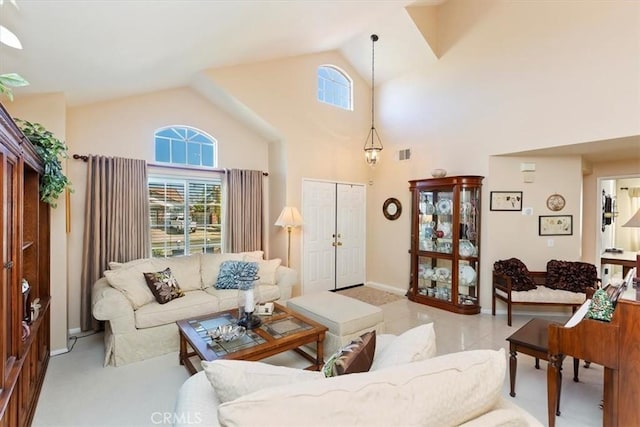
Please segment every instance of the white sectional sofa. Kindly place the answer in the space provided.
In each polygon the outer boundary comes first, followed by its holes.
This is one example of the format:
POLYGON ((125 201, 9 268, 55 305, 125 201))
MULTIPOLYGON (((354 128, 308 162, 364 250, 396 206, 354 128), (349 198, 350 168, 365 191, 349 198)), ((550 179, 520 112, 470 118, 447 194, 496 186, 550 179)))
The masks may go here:
POLYGON ((298 280, 296 271, 280 265, 280 260, 263 260, 263 251, 241 253, 221 254, 198 254, 181 257, 140 259, 124 263, 110 263, 110 269, 93 285, 92 302, 92 312, 96 319, 105 321, 105 365, 119 366, 179 350, 179 339, 176 321, 182 319, 234 308, 238 306, 238 291, 233 289, 216 289, 215 286, 222 262, 230 260, 258 262, 260 281, 259 289, 262 301, 288 300, 291 296, 292 288, 298 280), (143 273, 162 271, 169 266, 185 296, 160 305, 147 286, 143 273))
POLYGON ((311 372, 253 362, 230 360, 203 362, 204 370, 189 378, 179 390, 174 417, 174 425, 178 427, 199 426, 379 426, 409 425, 438 427, 460 425, 467 427, 502 426, 543 426, 534 417, 502 396, 506 370, 506 356, 504 350, 474 350, 435 357, 435 336, 432 325, 421 325, 399 336, 383 334, 377 336, 374 360, 369 372, 326 378, 319 372, 311 372))

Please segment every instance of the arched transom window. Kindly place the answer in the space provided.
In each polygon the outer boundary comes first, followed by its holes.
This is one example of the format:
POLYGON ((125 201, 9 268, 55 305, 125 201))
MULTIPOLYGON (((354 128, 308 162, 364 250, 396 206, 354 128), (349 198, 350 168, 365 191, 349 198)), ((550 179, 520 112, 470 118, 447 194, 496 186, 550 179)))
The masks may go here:
POLYGON ((317 76, 317 99, 322 102, 326 103, 348 110, 352 110, 352 81, 348 75, 334 66, 328 65, 323 65, 318 67, 317 76))
POLYGON ((183 126, 171 126, 160 129, 155 132, 155 162, 168 163, 178 165, 184 165, 206 167, 217 167, 217 142, 214 138, 199 130, 191 127, 183 126))

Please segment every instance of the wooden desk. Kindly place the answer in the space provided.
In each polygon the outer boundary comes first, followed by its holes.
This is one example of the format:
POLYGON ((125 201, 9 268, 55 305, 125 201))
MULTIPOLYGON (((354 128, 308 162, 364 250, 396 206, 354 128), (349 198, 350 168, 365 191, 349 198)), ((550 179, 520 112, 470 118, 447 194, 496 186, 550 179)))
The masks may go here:
POLYGON ((632 268, 636 266, 636 260, 638 253, 631 251, 625 251, 621 253, 613 253, 605 252, 601 254, 600 261, 601 265, 606 264, 621 265, 623 268, 623 277, 626 277, 627 272, 632 268))

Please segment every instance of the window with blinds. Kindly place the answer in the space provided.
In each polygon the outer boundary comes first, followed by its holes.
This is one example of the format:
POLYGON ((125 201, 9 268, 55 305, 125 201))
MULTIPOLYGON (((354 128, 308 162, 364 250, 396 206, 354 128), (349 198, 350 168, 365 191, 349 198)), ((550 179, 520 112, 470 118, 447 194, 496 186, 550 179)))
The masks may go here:
POLYGON ((222 237, 223 233, 222 214, 222 179, 205 180, 185 179, 170 177, 150 176, 148 187, 149 192, 152 257, 166 257, 200 253, 218 253, 222 251, 222 237))

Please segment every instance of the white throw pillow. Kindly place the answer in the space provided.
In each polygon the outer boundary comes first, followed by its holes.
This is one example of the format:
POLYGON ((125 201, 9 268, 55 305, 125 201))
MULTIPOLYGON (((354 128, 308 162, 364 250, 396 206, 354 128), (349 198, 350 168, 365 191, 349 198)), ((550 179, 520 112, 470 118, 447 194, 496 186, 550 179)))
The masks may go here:
POLYGON ((160 265, 164 268, 169 267, 174 275, 181 289, 184 291, 202 290, 201 271, 200 272, 201 265, 200 254, 192 254, 192 255, 163 258, 156 258, 156 263, 160 265))
POLYGON ((242 259, 243 261, 254 262, 260 261, 264 259, 264 252, 262 251, 252 251, 250 252, 244 252, 238 253, 243 257, 242 259))
POLYGON ((278 426, 333 425, 392 426, 397 424, 416 426, 448 426, 459 425, 485 413, 495 406, 501 396, 506 370, 505 351, 475 350, 449 354, 419 362, 402 365, 374 372, 360 373, 264 389, 222 404, 218 407, 218 419, 221 425, 230 426, 262 425, 267 421, 277 420, 278 426))
POLYGON ((231 401, 265 388, 314 380, 325 379, 321 372, 304 370, 272 365, 260 362, 236 360, 217 360, 212 362, 202 361, 202 366, 206 375, 214 389, 218 398, 221 403, 231 401))
POLYGON ((376 354, 370 370, 374 371, 404 364, 428 359, 435 356, 436 352, 436 338, 433 323, 426 323, 408 330, 393 339, 383 350, 376 354))
POLYGON ((263 284, 276 285, 276 272, 278 268, 281 264, 281 259, 277 258, 270 260, 262 260, 258 261, 258 275, 260 278, 259 282, 263 284))
POLYGON ((147 285, 143 272, 150 272, 159 271, 161 268, 152 258, 144 262, 138 263, 128 266, 123 266, 114 270, 106 270, 104 274, 110 285, 123 293, 132 304, 135 311, 144 305, 155 301, 155 298, 147 285))

